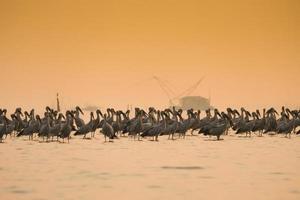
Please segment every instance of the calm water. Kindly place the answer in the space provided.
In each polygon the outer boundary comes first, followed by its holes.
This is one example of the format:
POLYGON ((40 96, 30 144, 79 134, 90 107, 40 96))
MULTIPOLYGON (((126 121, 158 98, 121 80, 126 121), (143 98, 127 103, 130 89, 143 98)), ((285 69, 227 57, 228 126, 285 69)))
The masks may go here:
POLYGON ((94 140, 84 140, 77 138, 70 140, 70 144, 50 143, 41 143, 34 141, 27 141, 27 138, 8 138, 0 147, 0 199, 31 199, 35 200, 48 199, 99 199, 103 198, 116 199, 161 199, 165 198, 180 199, 186 198, 191 199, 260 199, 264 200, 271 199, 300 199, 300 137, 293 136, 291 140, 280 136, 271 136, 247 138, 234 136, 224 136, 222 141, 212 141, 202 136, 190 136, 183 140, 170 141, 165 137, 160 138, 159 143, 146 140, 139 142, 124 138, 117 140, 113 143, 103 143, 104 139, 98 134, 94 140))

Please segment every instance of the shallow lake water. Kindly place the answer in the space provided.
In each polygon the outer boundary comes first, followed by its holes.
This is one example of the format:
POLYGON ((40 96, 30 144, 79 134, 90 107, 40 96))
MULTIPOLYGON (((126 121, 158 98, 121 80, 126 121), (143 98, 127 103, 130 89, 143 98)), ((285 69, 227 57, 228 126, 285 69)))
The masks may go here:
POLYGON ((28 141, 28 138, 7 138, 0 146, 0 199, 6 200, 13 199, 28 199, 32 200, 53 199, 170 199, 259 199, 263 200, 274 199, 282 200, 295 199, 300 199, 300 137, 293 135, 290 140, 280 135, 259 137, 254 136, 250 138, 234 136, 233 135, 223 136, 224 140, 218 141, 202 136, 188 136, 184 139, 178 139, 174 141, 169 140, 165 137, 159 137, 159 143, 147 140, 137 141, 124 137, 111 143, 105 143, 103 138, 99 133, 91 140, 84 140, 80 137, 72 138, 69 144, 64 144, 55 142, 45 143, 34 141, 28 141))

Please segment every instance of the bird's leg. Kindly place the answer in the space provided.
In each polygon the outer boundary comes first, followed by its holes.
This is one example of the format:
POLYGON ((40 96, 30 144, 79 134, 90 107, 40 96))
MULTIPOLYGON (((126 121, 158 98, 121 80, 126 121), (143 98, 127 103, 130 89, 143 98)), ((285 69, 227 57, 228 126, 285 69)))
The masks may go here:
POLYGON ((192 129, 191 134, 193 136, 194 136, 193 131, 194 133, 194 129, 192 129))

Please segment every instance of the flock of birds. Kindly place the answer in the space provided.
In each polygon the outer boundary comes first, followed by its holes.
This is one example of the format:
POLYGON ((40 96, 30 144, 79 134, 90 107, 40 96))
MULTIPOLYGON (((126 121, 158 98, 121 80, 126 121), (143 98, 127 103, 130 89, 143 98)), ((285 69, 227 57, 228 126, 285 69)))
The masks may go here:
POLYGON ((6 109, 0 109, 0 143, 9 135, 19 137, 27 136, 32 141, 34 137, 38 137, 38 141, 42 141, 46 142, 55 141, 64 142, 66 138, 68 142, 71 137, 81 136, 85 139, 90 139, 94 137, 98 129, 100 134, 104 135, 105 140, 110 142, 121 137, 128 137, 139 140, 142 138, 150 138, 154 141, 158 141, 158 136, 168 135, 168 139, 185 138, 187 132, 190 132, 193 136, 195 132, 211 137, 215 135, 218 141, 222 134, 228 134, 231 129, 237 134, 243 134, 247 137, 251 137, 252 132, 259 137, 265 134, 283 134, 290 139, 292 133, 300 134, 300 130, 296 130, 300 123, 300 110, 293 110, 283 107, 280 114, 273 108, 263 110, 262 116, 258 110, 251 112, 243 108, 239 111, 228 107, 225 112, 219 112, 218 109, 211 110, 211 109, 206 110, 204 117, 200 118, 201 110, 195 111, 192 109, 187 110, 184 118, 184 111, 180 109, 170 108, 163 110, 158 110, 150 106, 147 112, 139 108, 135 108, 134 117, 130 118, 130 111, 117 110, 110 108, 103 114, 99 109, 90 113, 90 119, 87 123, 82 119, 83 111, 78 106, 73 110, 69 110, 64 114, 48 107, 46 107, 43 117, 36 115, 34 108, 29 112, 22 112, 22 108, 18 108, 12 113, 8 119, 6 109))

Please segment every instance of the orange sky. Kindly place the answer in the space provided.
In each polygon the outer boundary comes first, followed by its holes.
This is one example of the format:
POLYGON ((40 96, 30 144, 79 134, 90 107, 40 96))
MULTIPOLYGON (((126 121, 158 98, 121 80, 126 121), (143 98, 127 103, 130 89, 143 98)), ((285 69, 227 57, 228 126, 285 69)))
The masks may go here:
POLYGON ((14 108, 19 105, 28 108, 34 107, 39 109, 47 105, 55 105, 55 94, 57 90, 61 95, 62 107, 66 108, 76 105, 87 105, 112 106, 123 108, 128 104, 144 106, 167 106, 168 99, 156 82, 148 80, 153 74, 171 82, 179 92, 187 88, 204 75, 205 79, 193 95, 211 96, 213 105, 223 108, 229 106, 253 108, 273 105, 277 106, 284 105, 300 107, 300 77, 300 0, 228 0, 224 1, 210 0, 205 1, 197 0, 121 0, 92 1, 32 0, 0 0, 0 54, 1 92, 0 107, 14 108))

